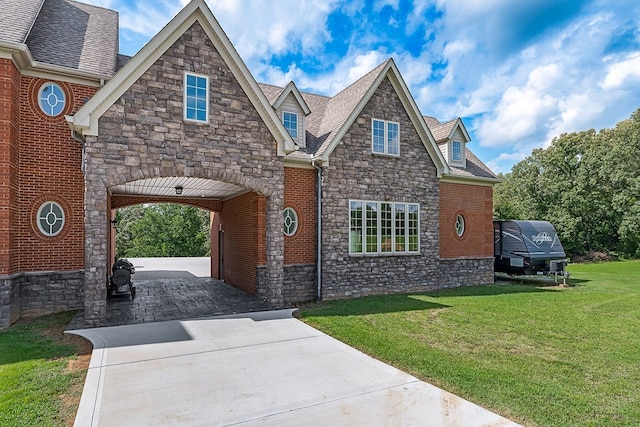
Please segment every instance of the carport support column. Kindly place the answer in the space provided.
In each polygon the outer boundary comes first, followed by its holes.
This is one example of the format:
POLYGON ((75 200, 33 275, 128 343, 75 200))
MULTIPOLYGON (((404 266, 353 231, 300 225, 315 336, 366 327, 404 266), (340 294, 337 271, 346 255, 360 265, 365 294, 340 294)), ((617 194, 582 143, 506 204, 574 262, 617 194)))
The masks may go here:
POLYGON ((267 283, 266 295, 264 296, 269 304, 278 307, 284 306, 283 288, 284 278, 284 246, 282 210, 283 208, 283 198, 280 193, 276 193, 267 198, 266 237, 266 248, 267 252, 266 257, 267 283))
POLYGON ((84 314, 86 326, 102 326, 106 319, 106 302, 107 258, 108 244, 107 240, 108 232, 107 228, 109 223, 108 218, 109 210, 107 204, 107 189, 100 179, 92 177, 88 172, 85 176, 85 214, 84 218, 85 226, 85 289, 84 314))

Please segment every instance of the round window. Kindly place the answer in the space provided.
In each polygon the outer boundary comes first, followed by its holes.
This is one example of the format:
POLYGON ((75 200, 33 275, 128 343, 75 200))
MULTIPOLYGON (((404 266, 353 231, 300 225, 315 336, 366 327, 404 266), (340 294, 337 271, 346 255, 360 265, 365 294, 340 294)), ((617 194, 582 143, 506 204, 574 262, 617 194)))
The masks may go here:
POLYGON ((284 215, 284 231, 285 235, 290 236, 294 235, 296 233, 298 226, 298 218, 296 213, 293 208, 286 208, 283 213, 284 215))
POLYGON ((46 236, 55 236, 62 231, 65 221, 64 211, 58 203, 49 200, 41 205, 37 212, 37 222, 39 230, 46 236))
POLYGON ((64 92, 60 86, 54 83, 49 82, 44 84, 40 89, 38 99, 39 105, 43 112, 49 116, 57 116, 62 113, 65 107, 66 101, 64 92))
POLYGON ((456 217, 455 224, 455 228, 457 236, 461 237, 464 233, 465 229, 465 222, 464 217, 460 214, 459 213, 456 217))

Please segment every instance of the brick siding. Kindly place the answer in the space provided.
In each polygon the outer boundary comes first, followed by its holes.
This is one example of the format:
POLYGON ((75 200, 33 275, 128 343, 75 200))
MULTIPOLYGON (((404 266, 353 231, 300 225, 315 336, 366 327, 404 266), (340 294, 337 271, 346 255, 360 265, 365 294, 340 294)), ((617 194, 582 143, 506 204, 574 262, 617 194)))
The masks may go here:
POLYGON ((489 186, 483 186, 445 182, 440 182, 440 257, 445 258, 476 257, 493 257, 493 252, 493 204, 492 199, 494 190, 489 186), (461 237, 456 236, 455 221, 458 214, 462 215, 465 221, 465 230, 461 237))

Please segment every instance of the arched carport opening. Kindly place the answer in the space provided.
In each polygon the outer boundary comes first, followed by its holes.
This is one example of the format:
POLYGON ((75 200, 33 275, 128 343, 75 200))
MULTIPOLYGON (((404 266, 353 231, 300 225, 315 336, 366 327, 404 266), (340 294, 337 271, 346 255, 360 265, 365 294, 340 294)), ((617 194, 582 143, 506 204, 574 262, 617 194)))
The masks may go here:
MULTIPOLYGON (((274 256, 280 249, 268 251, 269 247, 274 245, 273 241, 268 243, 269 227, 282 227, 278 196, 265 195, 242 185, 207 178, 181 177, 146 178, 115 184, 106 188, 106 208, 104 212, 107 225, 103 266, 106 276, 110 273, 115 254, 115 229, 112 224, 117 208, 144 203, 178 203, 208 209, 211 213, 211 278, 220 279, 250 295, 256 301, 274 307, 282 304, 282 259, 274 256)), ((99 298, 106 298, 106 293, 96 292, 99 297, 92 300, 86 298, 85 307, 100 306, 99 298)), ((220 314, 213 306, 213 311, 208 313, 188 311, 196 316, 220 314)), ((95 238, 94 229, 87 228, 88 237, 95 238)), ((103 320, 108 318, 105 306, 103 320)), ((86 282, 87 290, 91 290, 90 283, 86 282)), ((100 319, 96 324, 105 324, 100 319)))

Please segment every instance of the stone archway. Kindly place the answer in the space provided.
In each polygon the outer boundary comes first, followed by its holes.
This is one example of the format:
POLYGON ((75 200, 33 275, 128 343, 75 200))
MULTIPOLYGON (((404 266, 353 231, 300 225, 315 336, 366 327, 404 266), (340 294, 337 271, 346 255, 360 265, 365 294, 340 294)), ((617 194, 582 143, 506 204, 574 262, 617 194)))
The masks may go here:
MULTIPOLYGON (((138 177, 153 177, 155 170, 143 167, 121 167, 105 168, 104 163, 94 170, 94 165, 100 162, 100 157, 94 158, 86 155, 85 186, 85 321, 88 326, 100 326, 106 317, 106 282, 109 270, 109 259, 108 250, 111 230, 110 217, 110 189, 123 185, 138 177)), ((265 217, 266 242, 265 267, 261 269, 257 286, 257 295, 273 305, 281 305, 283 301, 283 241, 281 216, 283 201, 283 185, 274 185, 273 181, 266 179, 256 179, 220 169, 184 168, 179 163, 163 168, 162 173, 171 176, 177 176, 204 179, 229 183, 263 195, 266 201, 265 217)), ((87 142, 87 146, 101 145, 98 137, 95 141, 87 142)))

